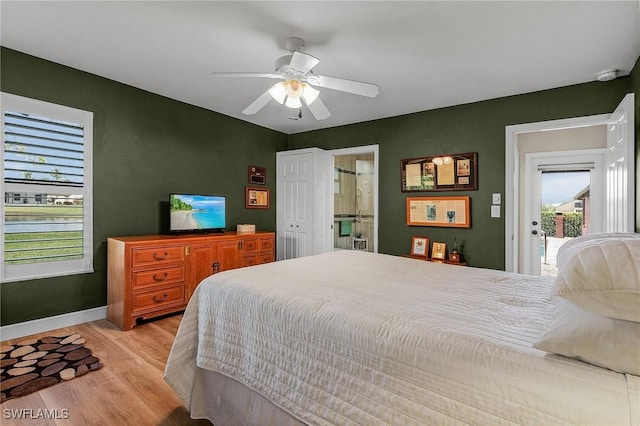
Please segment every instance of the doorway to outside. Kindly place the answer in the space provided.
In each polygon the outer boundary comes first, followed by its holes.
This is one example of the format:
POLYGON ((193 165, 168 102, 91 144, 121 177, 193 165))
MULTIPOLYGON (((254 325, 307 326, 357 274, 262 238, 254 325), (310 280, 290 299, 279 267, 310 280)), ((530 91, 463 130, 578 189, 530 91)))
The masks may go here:
POLYGON ((590 191, 591 176, 589 171, 543 171, 541 177, 541 232, 540 263, 541 275, 556 277, 558 271, 556 261, 558 249, 566 242, 573 238, 590 233, 589 220, 588 214, 591 208, 590 191))
MULTIPOLYGON (((601 232, 632 232, 635 228, 634 222, 635 192, 634 178, 635 174, 634 133, 634 94, 626 95, 613 113, 591 116, 516 125, 506 127, 505 202, 505 271, 535 274, 536 268, 541 270, 540 255, 540 220, 535 216, 540 214, 540 207, 532 206, 540 196, 540 187, 532 191, 532 185, 541 185, 542 171, 552 172, 552 169, 542 170, 530 165, 528 169, 524 165, 526 156, 544 156, 546 152, 562 149, 574 154, 580 154, 589 149, 597 149, 604 153, 599 156, 602 162, 602 179, 596 178, 592 171, 589 187, 591 201, 590 224, 599 223, 601 232), (602 137, 594 137, 591 145, 586 143, 591 139, 581 136, 568 143, 567 132, 587 130, 590 134, 591 129, 604 132, 602 137), (562 137, 553 141, 546 136, 532 144, 531 137, 554 134, 562 137), (601 185, 602 190, 597 201, 593 195, 596 182, 601 185), (592 216, 597 212, 601 214, 599 221, 592 216), (534 168, 539 178, 532 177, 534 168), (594 209, 599 204, 602 209, 594 209)), ((560 164, 590 162, 574 158, 570 161, 562 160, 560 164)), ((590 233, 598 232, 596 228, 590 226, 590 233)), ((551 157, 559 156, 559 152, 552 152, 551 157)), ((563 170, 557 163, 555 171, 563 170)), ((572 168, 564 170, 577 170, 572 168)))
POLYGON ((603 231, 603 221, 605 206, 603 192, 605 178, 604 169, 604 149, 581 150, 529 153, 525 155, 525 197, 523 230, 524 266, 524 273, 538 275, 557 276, 556 256, 559 249, 564 243, 577 236, 603 231))

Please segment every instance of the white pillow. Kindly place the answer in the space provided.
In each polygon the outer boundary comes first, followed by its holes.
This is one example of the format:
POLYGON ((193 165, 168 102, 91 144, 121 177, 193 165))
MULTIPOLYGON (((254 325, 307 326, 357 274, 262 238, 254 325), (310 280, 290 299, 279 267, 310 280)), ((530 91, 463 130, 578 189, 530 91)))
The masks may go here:
POLYGON ((581 360, 585 362, 622 373, 640 375, 640 323, 615 319, 602 316, 582 309, 565 300, 556 298, 556 308, 553 322, 549 331, 545 333, 534 343, 533 347, 547 352, 559 354, 581 360))
POLYGON ((565 263, 565 259, 569 257, 583 246, 586 244, 590 244, 589 241, 601 239, 640 239, 640 234, 634 233, 594 233, 570 239, 563 243, 558 250, 556 258, 556 265, 559 269, 565 263))
POLYGON ((625 320, 640 322, 640 238, 625 238, 608 237, 586 240, 572 246, 559 270, 551 289, 551 295, 562 297, 585 309, 604 316, 625 320))

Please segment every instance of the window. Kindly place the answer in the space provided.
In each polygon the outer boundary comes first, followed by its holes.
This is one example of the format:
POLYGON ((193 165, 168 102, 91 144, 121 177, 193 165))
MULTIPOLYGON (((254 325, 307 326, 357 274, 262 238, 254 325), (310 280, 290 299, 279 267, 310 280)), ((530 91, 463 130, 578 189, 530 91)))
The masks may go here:
POLYGON ((93 235, 92 218, 92 113, 67 107, 8 94, 2 92, 2 119, 0 124, 4 147, 0 154, 2 166, 0 173, 4 203, 0 207, 0 215, 2 222, 0 261, 2 282, 23 280, 80 273, 92 272, 93 235))

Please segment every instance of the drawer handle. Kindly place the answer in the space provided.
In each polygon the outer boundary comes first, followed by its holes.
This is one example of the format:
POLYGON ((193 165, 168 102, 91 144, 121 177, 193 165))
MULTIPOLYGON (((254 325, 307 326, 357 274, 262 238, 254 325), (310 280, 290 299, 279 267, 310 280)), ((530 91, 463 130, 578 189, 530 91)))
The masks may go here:
POLYGON ((161 275, 163 276, 158 276, 155 272, 153 275, 153 279, 156 281, 163 281, 167 278, 168 274, 169 273, 165 272, 161 275))
POLYGON ((163 293, 162 299, 157 299, 157 295, 154 295, 152 299, 155 303, 160 303, 166 300, 168 296, 166 293, 164 295, 163 293))
POLYGON ((163 260, 167 258, 168 254, 169 253, 165 252, 161 255, 163 256, 159 256, 157 252, 154 252, 153 254, 153 258, 156 260, 163 260))

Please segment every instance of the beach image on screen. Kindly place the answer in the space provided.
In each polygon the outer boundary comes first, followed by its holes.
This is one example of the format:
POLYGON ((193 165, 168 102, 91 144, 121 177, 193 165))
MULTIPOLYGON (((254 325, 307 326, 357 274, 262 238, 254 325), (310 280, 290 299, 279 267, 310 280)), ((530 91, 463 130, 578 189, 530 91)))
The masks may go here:
POLYGON ((170 201, 170 229, 173 231, 190 230, 221 229, 225 228, 225 198, 220 196, 195 195, 177 194, 171 194, 170 201))

